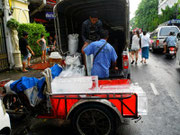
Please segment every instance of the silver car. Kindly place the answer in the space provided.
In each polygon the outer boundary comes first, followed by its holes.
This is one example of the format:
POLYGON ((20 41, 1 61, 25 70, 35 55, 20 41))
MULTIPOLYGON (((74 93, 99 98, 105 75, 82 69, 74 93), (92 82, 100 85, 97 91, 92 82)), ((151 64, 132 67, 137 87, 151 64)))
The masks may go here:
POLYGON ((159 27, 150 34, 150 37, 152 41, 153 39, 153 43, 150 45, 150 49, 153 53, 154 52, 157 50, 163 50, 164 45, 163 44, 164 40, 168 37, 170 32, 174 32, 176 36, 180 31, 179 28, 176 26, 162 26, 160 27, 159 27))

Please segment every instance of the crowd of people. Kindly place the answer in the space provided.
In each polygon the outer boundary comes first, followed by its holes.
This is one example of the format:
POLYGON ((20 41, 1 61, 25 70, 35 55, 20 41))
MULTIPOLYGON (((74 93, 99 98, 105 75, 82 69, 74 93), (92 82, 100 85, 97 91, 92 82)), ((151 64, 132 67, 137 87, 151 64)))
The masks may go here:
MULTIPOLYGON (((130 42, 129 49, 131 60, 131 64, 134 64, 134 62, 137 66, 139 53, 141 56, 141 61, 139 62, 146 64, 147 64, 147 59, 149 59, 149 46, 152 45, 153 41, 153 40, 150 39, 150 35, 145 31, 142 31, 138 29, 134 31, 131 31, 130 34, 130 42)), ((164 54, 167 53, 167 48, 171 46, 176 47, 177 47, 177 40, 178 42, 176 35, 175 36, 174 32, 170 32, 168 37, 164 40, 164 50, 163 52, 164 54)))
POLYGON ((141 32, 140 30, 135 30, 137 31, 132 31, 130 34, 130 44, 129 49, 131 60, 131 64, 134 64, 134 62, 137 66, 138 61, 139 53, 141 53, 141 61, 139 62, 144 63, 146 64, 147 62, 148 57, 149 59, 149 46, 151 43, 150 37, 149 36, 146 31, 141 32))

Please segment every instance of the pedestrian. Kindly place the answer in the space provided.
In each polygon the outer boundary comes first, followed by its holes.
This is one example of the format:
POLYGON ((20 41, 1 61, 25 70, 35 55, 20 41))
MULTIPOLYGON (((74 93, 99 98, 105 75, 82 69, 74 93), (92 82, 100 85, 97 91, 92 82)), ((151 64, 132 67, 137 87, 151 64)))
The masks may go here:
POLYGON ((137 30, 136 29, 135 34, 132 39, 132 43, 131 50, 132 61, 131 64, 133 64, 134 62, 134 54, 136 58, 135 60, 135 65, 136 63, 137 65, 138 57, 138 53, 140 49, 140 37, 139 30, 137 30))
POLYGON ((141 63, 143 63, 143 61, 146 65, 146 61, 149 57, 149 50, 150 38, 148 36, 146 31, 144 31, 142 36, 141 39, 141 43, 142 57, 141 63))
POLYGON ((132 40, 134 33, 134 31, 131 31, 130 34, 130 38, 129 51, 130 58, 132 59, 131 50, 132 44, 132 40))
POLYGON ((107 42, 108 36, 109 38, 108 34, 109 34, 107 30, 102 30, 100 36, 101 39, 99 41, 95 41, 91 43, 83 49, 83 53, 84 53, 88 56, 92 54, 94 55, 93 66, 91 71, 91 75, 96 76, 96 75, 100 78, 108 78, 109 76, 109 69, 111 65, 111 61, 113 64, 113 66, 115 70, 119 70, 118 69, 116 66, 117 55, 114 48, 107 42))
POLYGON ((56 40, 56 33, 54 36, 53 47, 55 51, 57 46, 57 40, 56 42, 57 38, 56 40))
MULTIPOLYGON (((100 32, 102 29, 102 24, 101 20, 99 20, 97 13, 98 12, 92 12, 88 19, 83 22, 82 27, 82 37, 84 44, 81 50, 83 53, 83 49, 89 44, 94 41, 96 41, 100 39, 100 32)), ((89 75, 91 74, 92 62, 93 57, 92 55, 88 56, 87 55, 83 55, 84 62, 87 70, 87 74, 89 75)))
POLYGON ((26 62, 28 62, 28 67, 32 66, 31 65, 30 62, 31 58, 31 54, 34 55, 34 53, 31 48, 28 44, 27 37, 28 39, 28 33, 27 32, 23 32, 23 38, 22 36, 19 40, 19 44, 21 53, 23 55, 23 59, 22 66, 23 64, 22 72, 28 72, 28 70, 26 70, 26 62))
POLYGON ((41 63, 46 63, 46 42, 45 37, 42 33, 41 35, 41 39, 37 40, 37 44, 40 46, 41 46, 42 53, 41 58, 41 63))
POLYGON ((51 36, 49 36, 48 40, 48 44, 47 51, 50 56, 50 53, 54 51, 54 44, 53 37, 51 36))

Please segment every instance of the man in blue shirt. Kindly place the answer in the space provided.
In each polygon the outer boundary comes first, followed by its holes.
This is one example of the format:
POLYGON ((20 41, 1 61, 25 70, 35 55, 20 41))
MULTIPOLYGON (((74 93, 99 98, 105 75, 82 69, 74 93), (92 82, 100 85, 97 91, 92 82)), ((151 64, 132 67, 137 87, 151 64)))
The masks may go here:
POLYGON ((164 53, 168 52, 167 51, 167 47, 176 47, 177 41, 176 35, 175 37, 173 32, 170 32, 169 36, 165 39, 166 45, 164 45, 164 53))
POLYGON ((87 54, 85 55, 89 55, 93 54, 95 56, 99 49, 105 44, 105 45, 95 58, 93 63, 93 67, 91 71, 91 75, 95 76, 96 75, 100 78, 108 78, 109 76, 109 69, 111 65, 111 61, 113 64, 115 70, 119 69, 116 66, 117 55, 113 47, 108 43, 106 43, 108 38, 108 31, 106 30, 102 30, 100 33, 101 40, 90 43, 87 47, 83 48, 83 53, 87 54))

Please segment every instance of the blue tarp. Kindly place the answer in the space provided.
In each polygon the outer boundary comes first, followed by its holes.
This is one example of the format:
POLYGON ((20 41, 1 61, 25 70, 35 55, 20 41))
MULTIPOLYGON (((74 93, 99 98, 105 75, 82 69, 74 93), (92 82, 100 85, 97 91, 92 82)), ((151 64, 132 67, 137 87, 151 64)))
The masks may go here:
MULTIPOLYGON (((38 96, 39 98, 43 98, 44 97, 43 92, 43 88, 45 81, 45 77, 43 77, 39 79, 38 79, 34 77, 21 77, 21 79, 17 80, 11 84, 10 85, 11 90, 17 93, 22 92, 33 87, 37 86, 38 90, 38 96)), ((53 80, 56 76, 57 76, 62 72, 62 68, 57 64, 54 65, 54 66, 50 68, 51 70, 53 80)))
POLYGON ((62 67, 61 67, 57 64, 54 65, 54 66, 50 68, 51 70, 52 77, 53 79, 57 76, 59 76, 59 75, 62 71, 63 70, 62 67))

